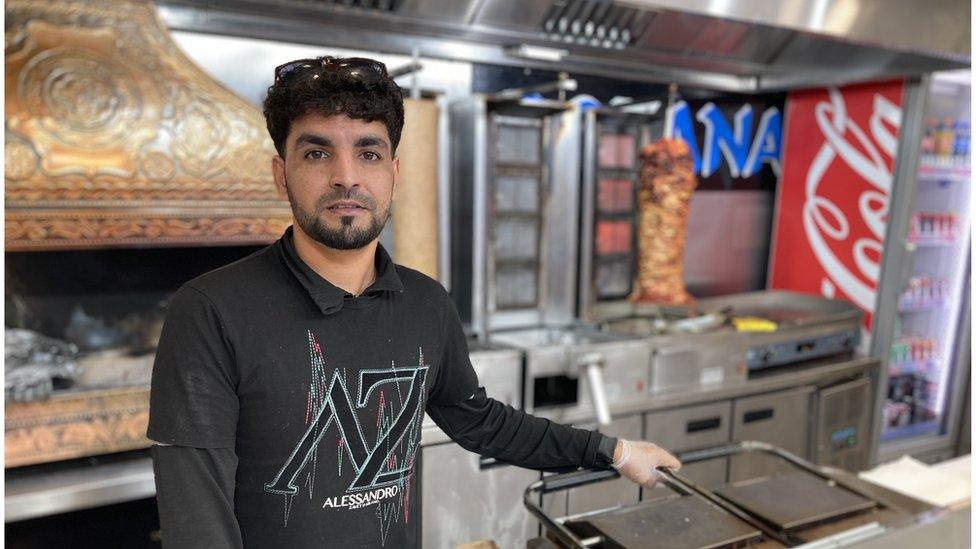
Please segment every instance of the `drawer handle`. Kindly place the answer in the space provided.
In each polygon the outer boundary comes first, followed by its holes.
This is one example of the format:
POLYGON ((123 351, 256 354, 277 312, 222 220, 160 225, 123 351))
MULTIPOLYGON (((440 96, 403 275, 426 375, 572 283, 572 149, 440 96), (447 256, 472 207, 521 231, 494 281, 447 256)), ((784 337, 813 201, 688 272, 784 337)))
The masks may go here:
POLYGON ((479 460, 479 470, 486 470, 506 466, 507 464, 496 459, 492 458, 480 457, 479 460))
POLYGON ((721 425, 721 417, 716 417, 691 421, 686 424, 686 433, 691 433, 715 429, 719 428, 721 425))
POLYGON ((743 416, 743 423, 749 423, 774 418, 774 408, 768 408, 766 409, 757 410, 746 412, 743 416))

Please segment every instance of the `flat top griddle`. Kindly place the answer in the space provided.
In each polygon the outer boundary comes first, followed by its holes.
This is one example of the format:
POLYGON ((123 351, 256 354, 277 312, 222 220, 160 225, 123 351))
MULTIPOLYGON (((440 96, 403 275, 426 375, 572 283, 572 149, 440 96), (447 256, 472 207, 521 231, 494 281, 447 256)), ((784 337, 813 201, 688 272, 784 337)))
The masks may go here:
POLYGON ((757 317, 776 322, 780 330, 825 324, 838 321, 859 322, 860 314, 854 305, 838 300, 828 300, 815 296, 792 292, 774 290, 738 294, 702 299, 691 305, 673 306, 638 304, 632 313, 622 317, 603 319, 602 324, 615 331, 641 335, 727 332, 734 331, 726 322, 714 322, 726 317, 757 317))
POLYGON ((720 508, 698 497, 685 496, 663 499, 623 508, 598 515, 567 522, 566 526, 582 536, 603 535, 607 540, 606 547, 634 548, 691 549, 717 548, 759 539, 761 535, 760 531, 746 524, 720 508))
POLYGON ((810 473, 799 471, 785 475, 776 476, 724 487, 714 490, 717 494, 755 515, 782 531, 789 531, 818 522, 874 508, 875 502, 832 484, 810 473))

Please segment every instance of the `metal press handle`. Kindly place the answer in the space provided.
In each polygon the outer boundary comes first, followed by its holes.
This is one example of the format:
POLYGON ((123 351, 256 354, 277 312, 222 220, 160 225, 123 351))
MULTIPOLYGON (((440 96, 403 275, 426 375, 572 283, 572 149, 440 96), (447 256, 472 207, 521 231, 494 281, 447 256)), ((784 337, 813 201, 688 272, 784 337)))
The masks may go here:
POLYGON ((526 493, 533 491, 543 494, 579 487, 611 479, 617 479, 620 475, 615 469, 583 469, 577 471, 547 476, 527 488, 526 493))
POLYGON ((603 377, 603 369, 605 362, 603 355, 596 353, 590 353, 579 356, 577 360, 577 364, 586 370, 587 384, 596 419, 598 425, 604 426, 608 426, 612 421, 608 400, 603 377))

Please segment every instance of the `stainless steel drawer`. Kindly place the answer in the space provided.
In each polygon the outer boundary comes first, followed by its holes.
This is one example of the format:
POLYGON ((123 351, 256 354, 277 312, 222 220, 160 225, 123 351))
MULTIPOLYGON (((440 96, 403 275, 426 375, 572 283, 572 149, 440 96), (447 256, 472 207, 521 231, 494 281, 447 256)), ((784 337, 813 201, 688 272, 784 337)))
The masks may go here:
POLYGON ((701 405, 645 414, 645 428, 644 439, 659 445, 672 453, 725 443, 730 440, 730 422, 732 406, 730 400, 711 404, 701 405))
MULTIPOLYGON (((756 440, 770 443, 806 459, 809 455, 809 441, 811 414, 811 396, 815 390, 814 386, 801 388, 738 399, 733 402, 734 414, 732 433, 733 440, 756 440)), ((760 454, 733 456, 730 463, 730 482, 790 472, 795 469, 781 460, 760 454)))
POLYGON ((537 536, 538 523, 527 511, 522 502, 523 490, 531 483, 539 479, 538 472, 507 465, 495 464, 452 443, 423 447, 422 468, 423 472, 422 499, 423 546, 432 548, 453 547, 463 543, 492 539, 501 547, 525 547, 527 540, 537 536))

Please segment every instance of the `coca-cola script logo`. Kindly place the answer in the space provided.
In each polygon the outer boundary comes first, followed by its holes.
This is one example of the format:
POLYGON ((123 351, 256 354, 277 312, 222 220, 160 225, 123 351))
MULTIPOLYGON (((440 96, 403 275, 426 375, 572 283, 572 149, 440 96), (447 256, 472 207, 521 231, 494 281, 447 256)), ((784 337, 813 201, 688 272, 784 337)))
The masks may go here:
POLYGON ((869 327, 876 304, 876 298, 892 182, 892 170, 901 119, 901 86, 901 82, 795 92, 789 97, 784 167, 779 198, 770 287, 796 290, 849 300, 865 312, 865 327, 869 327))
POLYGON ((815 112, 818 126, 825 139, 806 176, 806 198, 803 208, 803 226, 809 242, 819 262, 826 272, 820 288, 826 297, 834 297, 836 285, 840 287, 853 302, 866 311, 872 311, 874 307, 890 194, 892 174, 885 160, 877 149, 875 143, 890 157, 894 156, 897 146, 897 129, 900 125, 901 109, 880 95, 875 95, 870 127, 874 140, 870 139, 860 127, 848 118, 843 96, 837 88, 830 88, 830 102, 817 103, 815 112), (853 239, 853 257, 858 273, 854 273, 831 249, 825 238, 844 243, 851 238, 850 225, 844 211, 828 197, 818 193, 826 168, 839 158, 863 180, 874 187, 863 191, 858 196, 858 213, 870 231, 869 235, 853 239), (890 131, 881 121, 887 121, 896 130, 890 131), (861 150, 848 140, 854 138, 861 150))

